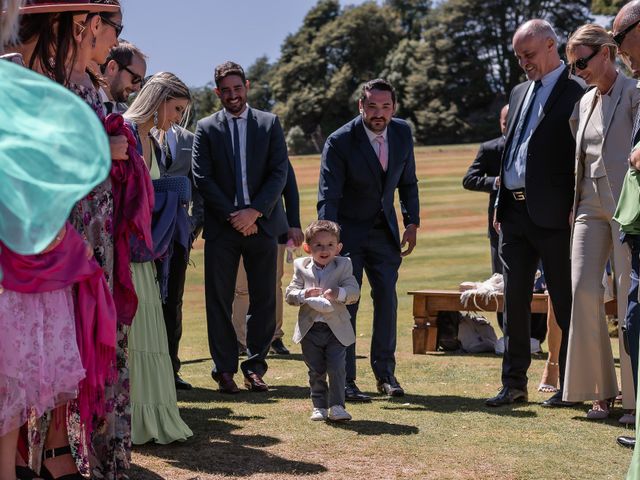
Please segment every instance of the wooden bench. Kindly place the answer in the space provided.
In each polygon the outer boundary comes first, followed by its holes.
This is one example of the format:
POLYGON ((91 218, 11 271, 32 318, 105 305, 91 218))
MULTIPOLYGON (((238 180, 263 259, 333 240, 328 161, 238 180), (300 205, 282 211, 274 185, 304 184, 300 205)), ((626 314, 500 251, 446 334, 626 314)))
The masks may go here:
MULTIPOLYGON (((471 299, 466 309, 460 301, 460 291, 445 290, 426 290, 409 291, 408 294, 413 296, 413 314, 414 318, 413 335, 413 354, 424 354, 437 351, 437 317, 439 312, 475 310, 481 310, 495 312, 497 303, 497 311, 503 311, 503 299, 502 294, 498 294, 495 300, 483 301, 480 297, 476 297, 476 306, 471 299)), ((548 313, 548 294, 533 294, 531 313, 548 313)), ((608 315, 616 315, 616 303, 614 299, 605 304, 605 310, 608 315)))

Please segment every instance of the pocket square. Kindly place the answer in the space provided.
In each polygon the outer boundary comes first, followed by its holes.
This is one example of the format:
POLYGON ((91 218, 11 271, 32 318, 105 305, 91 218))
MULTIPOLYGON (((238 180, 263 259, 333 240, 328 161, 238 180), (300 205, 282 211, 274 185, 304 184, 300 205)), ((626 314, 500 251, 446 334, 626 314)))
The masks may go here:
POLYGON ((305 303, 315 310, 321 313, 328 313, 334 311, 334 307, 328 299, 318 296, 320 297, 310 297, 305 300, 305 303))

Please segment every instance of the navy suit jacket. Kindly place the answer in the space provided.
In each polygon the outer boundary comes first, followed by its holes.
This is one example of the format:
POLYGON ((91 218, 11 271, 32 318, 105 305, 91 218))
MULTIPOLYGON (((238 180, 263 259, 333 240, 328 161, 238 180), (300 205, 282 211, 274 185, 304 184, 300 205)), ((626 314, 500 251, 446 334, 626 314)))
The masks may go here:
POLYGON ((342 226, 342 240, 345 246, 357 245, 365 239, 382 211, 399 249, 400 237, 394 203, 395 190, 398 190, 402 215, 405 227, 410 224, 420 225, 418 185, 416 176, 412 134, 409 126, 404 120, 393 118, 387 127, 388 155, 388 166, 386 174, 382 170, 380 163, 365 131, 362 119, 360 115, 330 135, 325 144, 322 155, 317 209, 319 218, 335 221, 342 226))
POLYGON ((505 144, 505 140, 504 135, 500 137, 490 140, 481 144, 476 157, 463 178, 462 182, 464 189, 475 191, 483 191, 489 193, 488 218, 488 227, 490 236, 495 231, 492 226, 493 222, 493 213, 498 190, 493 188, 496 179, 500 174, 501 160, 505 144))
MULTIPOLYGON (((287 179, 288 165, 288 157, 283 132, 277 117, 270 113, 249 108, 247 123, 247 150, 246 154, 247 168, 247 183, 252 207, 263 214, 257 221, 258 228, 272 238, 286 232, 288 227, 282 204, 282 193, 287 179)), ((230 214, 238 209, 234 204, 235 194, 235 167, 229 125, 223 110, 198 121, 193 144, 192 169, 196 185, 204 201, 204 229, 203 238, 214 238, 225 228, 232 228, 228 220, 230 214)))
MULTIPOLYGON (((544 114, 533 132, 528 145, 525 179, 526 203, 529 215, 534 224, 544 228, 558 229, 569 228, 569 216, 573 205, 575 176, 575 153, 576 145, 569 121, 575 106, 584 93, 584 87, 569 77, 569 66, 565 70, 556 83, 544 107, 544 114)), ((514 87, 509 100, 509 111, 507 119, 507 138, 502 158, 503 167, 513 138, 522 107, 531 82, 527 81, 514 87)), ((504 196, 509 194, 504 187, 504 180, 502 177, 497 200, 497 220, 502 222, 502 211, 500 207, 504 201, 504 196)))

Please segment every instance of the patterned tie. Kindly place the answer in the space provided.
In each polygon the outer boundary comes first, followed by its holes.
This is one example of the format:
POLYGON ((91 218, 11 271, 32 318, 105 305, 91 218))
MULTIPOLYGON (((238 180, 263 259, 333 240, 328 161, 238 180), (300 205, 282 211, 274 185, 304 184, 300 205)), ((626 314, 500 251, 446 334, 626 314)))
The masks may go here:
POLYGON ((240 208, 245 208, 245 201, 243 189, 242 172, 240 145, 238 123, 238 118, 233 118, 234 130, 233 148, 234 152, 235 181, 237 206, 240 208))
POLYGON ((381 135, 375 136, 375 140, 378 144, 378 157, 380 164, 382 168, 386 173, 388 164, 388 153, 385 144, 385 138, 381 135))
POLYGON ((509 167, 515 160, 518 147, 521 143, 533 109, 537 93, 542 85, 541 80, 535 81, 533 90, 527 105, 523 107, 523 111, 520 117, 514 133, 513 141, 516 141, 510 147, 510 155, 508 165, 509 167))

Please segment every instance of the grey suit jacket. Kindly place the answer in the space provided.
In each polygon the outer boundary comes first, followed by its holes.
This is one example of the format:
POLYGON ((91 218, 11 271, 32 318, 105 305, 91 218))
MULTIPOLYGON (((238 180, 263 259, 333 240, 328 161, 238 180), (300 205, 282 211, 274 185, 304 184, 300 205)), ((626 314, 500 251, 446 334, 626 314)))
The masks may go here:
POLYGON ((204 211, 203 200, 196 188, 193 180, 192 167, 192 150, 194 138, 194 134, 187 130, 181 127, 173 126, 176 140, 176 146, 172 163, 168 170, 161 160, 162 156, 161 145, 164 140, 159 130, 154 128, 150 131, 155 141, 155 151, 161 176, 187 176, 192 182, 192 199, 191 220, 194 231, 198 231, 202 226, 204 222, 204 211))
MULTIPOLYGON (((247 123, 247 139, 246 146, 247 178, 251 207, 263 214, 257 221, 258 228, 272 238, 287 232, 288 226, 282 203, 282 193, 287 180, 288 166, 288 156, 283 132, 277 117, 273 114, 249 108, 247 123)), ((193 145, 192 166, 196 185, 204 201, 204 238, 213 238, 226 228, 232 228, 228 221, 230 214, 238 209, 234 204, 235 194, 235 167, 229 125, 223 110, 198 121, 193 145)))
MULTIPOLYGON (((610 92, 611 100, 608 111, 604 112, 603 124, 597 129, 603 131, 604 140, 602 148, 602 160, 605 165, 607 176, 615 202, 618 201, 625 175, 629 167, 628 159, 632 146, 633 125, 640 100, 640 92, 637 81, 626 76, 620 72, 610 92)), ((587 121, 600 123, 600 118, 591 114, 595 104, 597 89, 592 87, 576 105, 572 119, 572 127, 577 130, 576 137, 576 186, 573 208, 575 214, 580 195, 580 187, 584 172, 583 154, 581 146, 587 121)))
POLYGON ((292 280, 286 290, 286 300, 289 305, 300 306, 298 318, 293 337, 294 342, 299 343, 313 325, 318 315, 322 315, 324 320, 331 329, 336 338, 346 347, 356 342, 355 336, 346 305, 353 304, 359 299, 360 291, 358 284, 352 272, 351 258, 338 256, 329 264, 325 268, 325 274, 320 283, 314 274, 312 257, 299 258, 294 261, 294 272, 292 280), (341 287, 346 290, 346 297, 344 303, 338 302, 332 302, 335 311, 327 313, 320 313, 303 303, 300 299, 303 289, 318 287, 336 290, 341 287))

